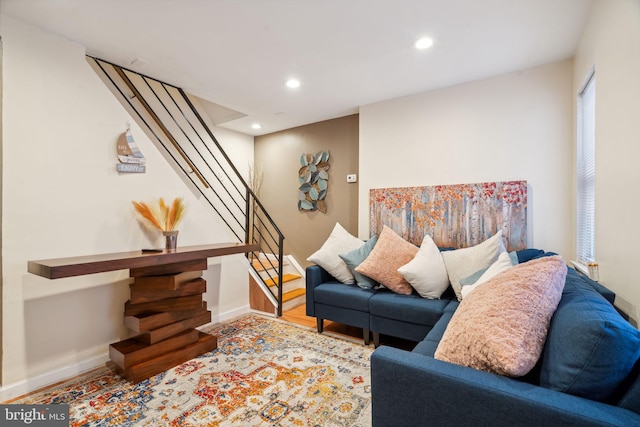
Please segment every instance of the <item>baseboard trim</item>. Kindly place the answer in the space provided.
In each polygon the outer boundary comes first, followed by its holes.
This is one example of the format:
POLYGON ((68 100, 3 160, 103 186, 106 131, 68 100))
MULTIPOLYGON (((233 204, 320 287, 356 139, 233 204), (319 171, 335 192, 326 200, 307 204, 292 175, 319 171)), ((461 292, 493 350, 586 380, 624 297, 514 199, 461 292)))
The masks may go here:
POLYGON ((249 305, 247 305, 212 316, 212 322, 199 326, 197 329, 201 330, 208 327, 215 325, 219 323, 227 322, 243 316, 251 311, 249 305))
POLYGON ((78 375, 85 373, 105 364, 109 360, 108 352, 104 354, 78 363, 73 365, 69 365, 37 376, 29 379, 20 381, 16 383, 0 388, 0 401, 4 401, 18 397, 27 394, 56 383, 60 381, 66 380, 78 375))
MULTIPOLYGON (((31 393, 54 384, 88 372, 99 367, 104 366, 109 360, 108 349, 104 354, 70 365, 12 384, 6 386, 0 387, 0 403, 23 395, 31 393)), ((212 317, 212 322, 197 329, 199 329, 219 323, 229 321, 242 316, 250 312, 249 304, 241 307, 222 313, 212 317)))

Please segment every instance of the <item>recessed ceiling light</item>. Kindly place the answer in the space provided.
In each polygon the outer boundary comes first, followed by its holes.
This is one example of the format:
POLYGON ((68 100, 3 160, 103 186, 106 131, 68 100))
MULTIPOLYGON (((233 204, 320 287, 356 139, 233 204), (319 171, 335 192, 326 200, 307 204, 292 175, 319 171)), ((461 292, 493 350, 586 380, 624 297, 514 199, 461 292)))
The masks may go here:
POLYGON ((263 126, 259 123, 254 123, 250 126, 254 129, 261 129, 262 127, 263 126))
POLYGON ((292 78, 292 79, 287 80, 286 85, 287 87, 292 88, 298 88, 300 85, 300 81, 292 78))
POLYGON ((426 37, 424 37, 419 39, 414 43, 414 47, 417 49, 421 50, 426 49, 432 46, 434 42, 432 38, 426 37))

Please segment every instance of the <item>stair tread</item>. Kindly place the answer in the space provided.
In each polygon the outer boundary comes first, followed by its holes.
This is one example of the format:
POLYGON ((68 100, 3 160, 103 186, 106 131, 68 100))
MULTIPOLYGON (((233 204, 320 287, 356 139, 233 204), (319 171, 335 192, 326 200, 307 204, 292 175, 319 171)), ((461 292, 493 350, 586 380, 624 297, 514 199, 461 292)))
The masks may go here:
POLYGON ((259 269, 265 270, 270 269, 277 269, 280 265, 285 266, 289 266, 290 264, 286 258, 279 261, 275 258, 257 258, 250 261, 254 268, 259 269))
POLYGON ((261 260, 253 260, 252 263, 253 267, 258 271, 274 270, 278 268, 279 267, 279 263, 275 261, 261 260))
MULTIPOLYGON (((296 280, 301 278, 301 276, 297 274, 287 273, 288 274, 283 274, 283 283, 286 283, 291 281, 296 280)), ((278 277, 271 279, 265 279, 264 281, 266 285, 270 287, 275 286, 278 284, 278 277)))
POLYGON ((286 302, 290 300, 305 294, 306 292, 305 288, 298 288, 287 292, 283 294, 283 302, 286 302))

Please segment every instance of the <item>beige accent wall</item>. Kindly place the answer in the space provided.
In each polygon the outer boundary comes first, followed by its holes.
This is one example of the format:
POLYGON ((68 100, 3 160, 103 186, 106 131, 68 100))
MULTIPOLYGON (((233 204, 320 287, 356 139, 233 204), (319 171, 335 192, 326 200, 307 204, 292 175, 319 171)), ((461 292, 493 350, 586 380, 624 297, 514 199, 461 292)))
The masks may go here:
POLYGON ((640 97, 640 0, 597 0, 593 6, 575 57, 573 96, 575 106, 577 95, 591 69, 595 67, 596 83, 596 224, 595 250, 601 282, 617 293, 616 304, 625 310, 636 322, 640 317, 640 289, 637 269, 640 234, 638 215, 640 211, 640 199, 637 195, 637 187, 640 182, 640 169, 637 164, 640 157, 640 111, 638 104, 640 97))
POLYGON ((292 254, 302 266, 310 265, 305 259, 318 249, 338 221, 348 231, 356 236, 358 229, 358 183, 346 183, 346 174, 358 174, 358 143, 359 137, 358 114, 299 127, 254 138, 255 167, 257 171, 262 171, 264 176, 263 186, 259 195, 262 202, 273 217, 285 236, 285 254, 292 254), (301 167, 300 156, 304 153, 314 153, 330 150, 330 166, 327 198, 327 213, 302 211, 298 211, 298 171, 301 167))

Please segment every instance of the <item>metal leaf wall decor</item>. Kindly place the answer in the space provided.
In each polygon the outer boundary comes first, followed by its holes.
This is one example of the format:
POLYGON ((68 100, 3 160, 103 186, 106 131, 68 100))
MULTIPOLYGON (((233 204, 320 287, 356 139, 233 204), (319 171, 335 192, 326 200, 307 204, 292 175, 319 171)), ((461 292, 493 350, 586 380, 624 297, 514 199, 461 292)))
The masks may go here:
POLYGON ((298 209, 302 211, 319 211, 326 214, 327 208, 325 198, 327 193, 328 181, 329 177, 328 172, 330 166, 328 162, 329 158, 329 151, 323 151, 315 154, 302 154, 300 158, 301 167, 299 171, 298 209))

